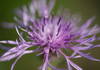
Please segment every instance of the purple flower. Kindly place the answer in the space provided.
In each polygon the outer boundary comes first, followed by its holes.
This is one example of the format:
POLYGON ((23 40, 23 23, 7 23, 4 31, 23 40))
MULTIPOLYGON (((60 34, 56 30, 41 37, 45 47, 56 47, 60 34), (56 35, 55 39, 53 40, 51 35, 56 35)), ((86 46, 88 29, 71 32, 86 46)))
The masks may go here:
MULTIPOLYGON (((47 5, 47 0, 33 0, 32 4, 30 5, 28 9, 25 6, 22 11, 18 11, 18 14, 20 14, 20 18, 23 20, 16 19, 19 25, 15 27, 16 29, 16 31, 19 37, 20 38, 15 41, 9 41, 11 40, 4 41, 0 41, 0 43, 5 44, 12 44, 16 46, 10 49, 8 49, 7 47, 7 52, 0 57, 0 61, 8 61, 14 58, 17 58, 13 64, 12 65, 11 70, 13 70, 16 63, 23 55, 32 53, 37 52, 41 52, 37 55, 43 55, 44 57, 44 63, 42 66, 41 70, 47 70, 48 66, 49 67, 53 70, 62 70, 64 69, 59 69, 55 67, 50 64, 50 58, 53 56, 50 54, 56 54, 57 56, 62 55, 65 59, 67 63, 68 69, 68 70, 72 70, 72 66, 73 67, 77 70, 84 70, 72 61, 71 60, 71 59, 84 57, 85 58, 95 61, 100 61, 99 59, 96 59, 91 56, 88 54, 81 52, 83 51, 91 49, 96 47, 100 47, 100 45, 94 45, 93 43, 96 39, 96 35, 99 31, 99 28, 96 26, 89 28, 89 27, 94 19, 94 17, 86 21, 82 26, 78 26, 77 22, 73 21, 75 20, 71 18, 70 19, 66 19, 62 16, 55 15, 55 16, 50 15, 54 5, 54 0, 49 1, 47 5), (66 50, 69 49, 73 51, 73 53, 69 56, 62 51, 64 50, 68 51, 66 50), (38 47, 34 50, 28 50, 30 49, 27 49, 32 47, 38 47), (36 12, 37 12, 39 16, 37 18, 36 12), (23 34, 27 34, 27 37, 24 36, 23 35, 23 34), (27 38, 27 41, 26 39, 27 38)), ((1 48, 6 49, 5 47, 1 47, 1 48)))

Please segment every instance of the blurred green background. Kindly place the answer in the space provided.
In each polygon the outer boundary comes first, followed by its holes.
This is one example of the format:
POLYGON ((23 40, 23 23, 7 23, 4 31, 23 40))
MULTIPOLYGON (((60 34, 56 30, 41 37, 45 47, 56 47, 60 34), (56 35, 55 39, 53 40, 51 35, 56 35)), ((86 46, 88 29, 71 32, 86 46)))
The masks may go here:
MULTIPOLYGON (((76 14, 77 14, 81 15, 84 20, 85 20, 93 16, 96 16, 96 18, 94 22, 94 24, 98 24, 99 27, 100 25, 100 1, 98 0, 56 0, 56 7, 60 7, 61 6, 66 9, 69 9, 71 13, 76 14)), ((17 35, 14 29, 6 29, 1 26, 1 23, 6 22, 14 22, 14 19, 13 19, 16 14, 15 15, 15 10, 18 8, 22 7, 23 5, 27 5, 32 1, 30 0, 0 0, 0 40, 15 40, 17 36, 17 35)), ((37 68, 42 64, 42 60, 40 56, 35 56, 35 54, 29 54, 31 55, 26 55, 18 61, 16 67, 15 65, 15 70, 38 70, 37 68)), ((83 70, 100 70, 100 62, 91 61, 84 58, 80 59, 74 60, 75 62, 83 68, 85 69, 83 70)), ((12 61, 4 62, 0 62, 0 70, 10 70, 10 67, 14 60, 10 60, 12 61)), ((100 49, 96 48, 96 49, 91 50, 93 51, 88 51, 91 52, 93 56, 100 59, 100 49)), ((57 62, 61 64, 58 65, 62 65, 66 63, 62 60, 62 62, 57 62)), ((0 50, 0 53, 2 53, 2 50, 0 50)), ((60 10, 59 8, 58 11, 60 10)), ((55 63, 56 65, 56 62, 55 63)))

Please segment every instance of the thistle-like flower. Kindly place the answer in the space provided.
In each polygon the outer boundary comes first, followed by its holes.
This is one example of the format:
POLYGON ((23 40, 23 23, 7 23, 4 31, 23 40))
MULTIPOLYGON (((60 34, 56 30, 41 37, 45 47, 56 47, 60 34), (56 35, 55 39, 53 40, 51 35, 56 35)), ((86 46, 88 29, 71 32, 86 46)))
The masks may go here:
POLYGON ((23 55, 32 53, 36 52, 40 52, 40 54, 44 56, 44 63, 41 68, 41 70, 47 70, 49 66, 52 70, 61 70, 55 67, 50 64, 50 59, 52 56, 52 54, 56 54, 57 56, 59 55, 64 57, 66 61, 68 69, 68 70, 72 70, 72 67, 76 69, 77 70, 84 70, 72 61, 70 60, 73 59, 84 57, 91 60, 96 61, 100 61, 99 59, 96 59, 92 57, 88 54, 81 52, 83 51, 91 49, 96 47, 100 47, 100 45, 93 45, 93 43, 96 39, 96 35, 99 31, 99 29, 95 26, 91 28, 89 28, 90 25, 94 19, 94 17, 88 20, 80 27, 79 27, 77 23, 75 23, 73 19, 66 19, 62 16, 52 15, 54 16, 50 15, 51 11, 54 5, 54 0, 50 0, 47 4, 47 0, 33 0, 32 4, 30 5, 28 9, 25 6, 22 11, 17 12, 19 13, 22 20, 23 21, 16 19, 19 25, 16 25, 15 29, 16 29, 17 34, 19 35, 19 39, 15 41, 9 41, 11 40, 4 41, 0 41, 0 43, 5 44, 11 44, 16 45, 16 46, 10 49, 4 54, 0 57, 0 61, 8 61, 14 58, 17 58, 13 64, 12 65, 11 70, 13 70, 16 63, 23 55), (69 49, 73 51, 73 53, 69 56, 62 51, 64 50, 68 51, 66 50, 69 49), (32 47, 37 47, 37 49, 33 50, 31 50, 27 49, 32 47), (23 35, 25 33, 27 33, 27 39, 26 41, 23 35), (36 17, 36 12, 38 13, 39 17, 36 17))

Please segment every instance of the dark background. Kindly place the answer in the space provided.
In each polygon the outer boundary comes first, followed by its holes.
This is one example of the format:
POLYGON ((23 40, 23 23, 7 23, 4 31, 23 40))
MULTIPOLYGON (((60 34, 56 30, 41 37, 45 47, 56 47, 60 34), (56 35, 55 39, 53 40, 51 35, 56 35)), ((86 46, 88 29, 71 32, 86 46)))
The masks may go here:
MULTIPOLYGON (((85 22, 87 20, 85 19, 91 18, 89 17, 95 16, 96 18, 94 22, 94 24, 98 24, 96 25, 100 26, 100 1, 98 0, 55 0, 57 1, 56 3, 56 7, 60 7, 61 6, 66 9, 67 9, 73 14, 79 14, 82 18, 85 22)), ((16 14, 15 15, 15 10, 18 8, 22 7, 23 5, 27 5, 32 1, 30 0, 0 0, 0 40, 15 40, 17 36, 16 31, 15 33, 15 29, 6 29, 1 26, 2 23, 7 22, 14 22, 14 19, 13 19, 16 14)), ((15 70, 37 70, 37 68, 41 65, 42 61, 41 57, 40 56, 36 57, 38 56, 35 56, 35 54, 32 54, 28 55, 22 56, 24 57, 20 59, 17 64, 15 68, 15 70)), ((81 66, 84 70, 100 70, 100 62, 91 61, 84 58, 80 59, 74 60, 77 64, 81 66)), ((0 62, 0 70, 10 70, 10 66, 14 60, 10 60, 12 61, 4 62, 0 62)), ((97 49, 94 49, 88 52, 91 52, 93 56, 100 59, 100 50, 99 48, 95 48, 97 49)), ((65 64, 64 60, 63 62, 60 63, 63 63, 58 65, 62 65, 65 64)), ((0 50, 0 53, 2 53, 2 50, 0 50)), ((56 62, 53 64, 57 64, 56 62)), ((60 9, 57 10, 60 11, 60 9)))

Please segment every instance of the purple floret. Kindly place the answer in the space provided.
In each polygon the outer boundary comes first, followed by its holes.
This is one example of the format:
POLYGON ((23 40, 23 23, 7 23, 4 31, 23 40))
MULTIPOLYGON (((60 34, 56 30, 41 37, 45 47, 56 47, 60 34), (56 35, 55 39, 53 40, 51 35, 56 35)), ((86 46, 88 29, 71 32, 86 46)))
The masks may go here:
MULTIPOLYGON (((96 34, 100 32, 98 27, 96 26, 94 26, 90 28, 90 26, 92 23, 94 19, 94 17, 88 20, 81 26, 78 25, 72 18, 68 19, 62 16, 54 15, 52 17, 51 12, 54 5, 54 0, 50 0, 47 5, 47 1, 49 0, 33 0, 32 4, 30 5, 28 9, 25 6, 23 10, 24 11, 18 11, 18 15, 19 13, 22 20, 16 19, 19 25, 15 25, 17 26, 15 28, 18 35, 19 36, 16 41, 6 40, 8 41, 0 41, 0 43, 5 44, 11 44, 15 45, 15 47, 8 49, 9 50, 0 57, 0 61, 8 61, 14 58, 17 58, 13 64, 12 65, 11 70, 13 70, 16 63, 23 55, 32 53, 36 52, 40 52, 39 53, 38 55, 42 55, 44 56, 43 61, 44 59, 44 64, 42 65, 41 70, 48 70, 48 66, 49 67, 53 70, 63 70, 65 69, 60 69, 55 67, 51 64, 50 63, 51 60, 49 59, 53 56, 50 54, 56 54, 57 56, 60 55, 64 57, 66 61, 68 69, 68 70, 72 70, 74 68, 77 70, 84 70, 72 61, 70 60, 73 59, 79 58, 83 57, 86 58, 90 60, 96 61, 100 61, 100 60, 93 57, 86 53, 82 52, 83 51, 98 47, 100 47, 100 44, 96 45, 93 44, 94 41, 96 41, 96 34), (70 55, 69 56, 62 51, 64 50, 68 51, 66 50, 69 49, 73 51, 74 52, 70 55), (32 50, 27 49, 32 47, 36 47, 36 49, 32 50), (38 13, 39 17, 36 17, 36 12, 38 13), (23 35, 23 34, 27 34, 26 37, 24 36, 23 35), (27 37, 27 41, 26 39, 27 37)), ((6 48, 4 47, 0 47, 4 49, 6 48)))

